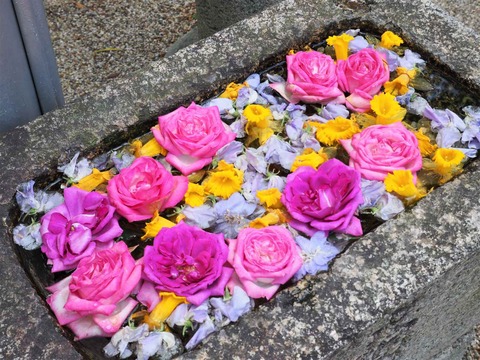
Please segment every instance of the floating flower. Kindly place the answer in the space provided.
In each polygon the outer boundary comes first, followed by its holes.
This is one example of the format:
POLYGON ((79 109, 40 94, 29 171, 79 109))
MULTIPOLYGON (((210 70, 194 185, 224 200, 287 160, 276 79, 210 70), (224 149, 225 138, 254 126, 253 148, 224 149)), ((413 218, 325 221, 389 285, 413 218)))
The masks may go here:
POLYGON ((188 186, 187 192, 185 194, 185 203, 188 205, 192 207, 196 207, 201 205, 205 202, 206 196, 204 186, 197 184, 193 183, 189 183, 188 186))
POLYGON ((247 147, 251 143, 257 139, 259 140, 260 145, 262 145, 272 136, 274 132, 271 126, 271 121, 273 117, 270 109, 260 105, 251 104, 246 107, 243 112, 243 116, 247 119, 247 123, 245 129, 246 132, 249 136, 245 143, 247 147))
POLYGON ((15 196, 17 203, 19 206, 21 211, 26 214, 35 214, 49 211, 55 207, 59 205, 64 202, 63 196, 57 193, 48 193, 42 190, 34 191, 34 186, 35 182, 33 180, 20 184, 17 188, 15 196))
POLYGON ((58 167, 58 170, 64 174, 68 179, 69 181, 73 182, 77 182, 92 172, 92 168, 91 165, 87 159, 82 159, 79 161, 77 161, 80 153, 76 153, 72 159, 68 164, 58 167))
POLYGON ((341 143, 350 157, 349 164, 360 172, 363 178, 370 180, 376 180, 383 181, 387 174, 396 170, 411 170, 416 180, 416 172, 422 168, 422 158, 415 135, 411 132, 400 122, 396 122, 388 125, 374 125, 368 127, 348 140, 341 140, 341 143))
POLYGON ((414 183, 414 179, 411 170, 394 170, 393 172, 388 174, 384 179, 385 187, 388 192, 393 192, 403 197, 408 198, 414 197, 418 194, 418 190, 414 183))
POLYGON ((323 163, 328 160, 328 156, 324 153, 322 149, 317 152, 310 148, 306 148, 302 154, 297 156, 294 161, 290 170, 293 172, 302 166, 308 166, 316 169, 323 163))
POLYGON ((268 212, 263 216, 255 219, 250 222, 248 227, 258 229, 268 227, 266 226, 277 225, 283 223, 283 222, 278 213, 274 212, 268 212))
POLYGON ((391 81, 388 81, 384 84, 385 92, 391 94, 395 96, 401 95, 405 95, 409 90, 408 86, 410 82, 416 75, 416 69, 410 70, 403 67, 399 67, 396 69, 398 77, 391 81))
POLYGON ((233 290, 233 294, 230 299, 227 299, 215 297, 210 299, 210 304, 216 309, 220 310, 223 315, 227 317, 230 321, 234 322, 238 320, 241 316, 247 313, 253 309, 254 303, 253 301, 241 287, 236 286, 233 290))
POLYGON ((223 98, 227 98, 231 100, 236 100, 238 96, 238 93, 240 89, 246 86, 245 83, 241 84, 237 84, 237 83, 232 82, 227 85, 227 86, 224 92, 218 97, 223 98))
POLYGON ((433 160, 435 164, 435 171, 442 175, 447 175, 451 173, 457 169, 463 160, 465 156, 463 152, 459 150, 455 149, 440 148, 436 150, 434 157, 433 155, 433 160))
POLYGON ((382 34, 381 39, 379 46, 383 47, 387 49, 390 49, 396 46, 403 44, 403 39, 391 31, 387 31, 382 34))
POLYGON ((183 303, 187 303, 186 298, 182 296, 178 296, 171 292, 160 292, 161 300, 151 312, 145 316, 144 321, 148 325, 150 330, 161 329, 167 319, 179 304, 183 303))
POLYGON ((209 176, 202 184, 207 192, 216 196, 226 199, 236 192, 240 191, 243 180, 243 172, 237 169, 231 164, 229 164, 222 160, 219 162, 218 167, 214 170, 209 172, 209 176))
MULTIPOLYGON (((164 156, 167 155, 167 151, 161 146, 155 138, 152 138, 144 144, 139 140, 134 140, 131 145, 131 150, 136 158, 143 156, 156 157, 154 156, 160 155, 164 156)), ((159 128, 157 124, 155 127, 159 132, 159 128)))
POLYGON ((145 234, 141 237, 141 240, 145 240, 149 238, 154 238, 162 228, 166 227, 169 228, 175 226, 175 223, 159 215, 158 211, 156 211, 151 221, 146 223, 145 227, 143 230, 145 234))
POLYGON ((86 191, 92 191, 99 186, 108 182, 113 176, 112 171, 100 171, 94 167, 90 175, 83 178, 77 183, 73 185, 73 186, 86 191))
POLYGON ((366 112, 370 110, 370 101, 374 95, 378 93, 385 82, 389 80, 389 71, 388 66, 385 62, 385 57, 374 49, 366 48, 348 57, 348 60, 341 60, 337 61, 337 76, 340 89, 351 94, 346 99, 346 106, 351 110, 359 112, 366 112))
POLYGON ((345 33, 344 33, 339 36, 331 36, 327 38, 327 44, 334 47, 335 51, 336 60, 344 60, 348 58, 348 50, 349 44, 354 38, 354 37, 345 33))
POLYGON ((355 121, 351 120, 342 117, 338 117, 333 120, 328 121, 325 123, 318 123, 310 121, 308 124, 316 129, 316 137, 318 141, 328 146, 336 145, 340 140, 346 139, 350 139, 356 133, 360 132, 360 129, 355 121))
POLYGON ((101 336, 109 337, 116 333, 137 304, 137 300, 128 297, 141 279, 142 266, 136 263, 124 242, 117 242, 111 248, 98 251, 80 261, 77 268, 71 275, 46 289, 53 294, 47 298, 47 302, 56 316, 59 323, 68 326, 74 333, 77 340, 90 337, 101 336))
POLYGON ((181 223, 171 228, 163 228, 155 238, 152 246, 146 246, 144 257, 144 275, 156 285, 156 289, 160 291, 173 292, 178 296, 185 296, 188 302, 198 305, 211 296, 222 295, 226 284, 232 275, 232 270, 224 266, 228 253, 228 248, 225 243, 223 234, 213 234, 183 223, 181 223))
POLYGON ((282 207, 282 204, 280 200, 281 196, 281 192, 276 188, 270 188, 263 190, 257 191, 256 195, 259 199, 260 203, 265 205, 269 208, 273 208, 273 209, 282 207))
POLYGON ((252 218, 260 215, 257 211, 257 206, 253 203, 248 203, 240 193, 235 193, 226 200, 218 201, 214 206, 214 211, 215 216, 213 232, 223 234, 228 238, 236 238, 240 229, 246 227, 252 218))
POLYGON ((218 108, 214 106, 206 108, 199 106, 193 103, 187 108, 181 107, 171 113, 159 117, 159 128, 152 128, 153 134, 160 145, 168 151, 166 161, 181 171, 183 175, 188 175, 198 170, 211 163, 217 151, 225 145, 234 140, 236 136, 227 125, 222 122, 220 116, 218 108))
POLYGON ((169 172, 157 161, 149 157, 140 157, 135 160, 130 167, 122 169, 119 174, 115 176, 109 181, 107 189, 109 198, 112 203, 120 214, 126 218, 129 222, 150 219, 156 210, 160 212, 167 208, 173 207, 183 199, 188 187, 188 179, 183 176, 174 176, 169 172))
POLYGON ((35 223, 27 226, 23 224, 17 225, 13 230, 13 242, 27 250, 33 250, 39 248, 42 244, 42 240, 40 232, 40 223, 35 223))
POLYGON ((437 145, 431 143, 430 138, 426 135, 425 134, 425 128, 420 128, 419 130, 415 132, 415 135, 418 141, 419 148, 422 156, 429 156, 435 152, 437 148, 437 145))
POLYGON ((377 124, 385 125, 393 123, 402 121, 406 114, 406 109, 401 107, 397 101, 395 100, 395 96, 390 94, 385 93, 381 93, 381 94, 374 96, 370 103, 371 105, 371 109, 375 112, 376 116, 377 124))
POLYGON ((327 233, 322 231, 318 231, 309 239, 298 235, 295 240, 302 250, 301 254, 303 261, 302 267, 297 272, 294 276, 295 281, 302 278, 307 274, 314 275, 321 271, 328 271, 328 263, 340 252, 337 248, 327 241, 327 233))
POLYGON ((56 272, 74 269, 83 258, 91 257, 95 250, 109 248, 114 244, 114 239, 122 234, 123 230, 119 225, 115 210, 106 196, 95 192, 89 192, 73 187, 64 190, 65 202, 50 211, 41 218, 41 232, 43 243, 41 249, 48 259, 48 264, 53 265, 52 272, 56 272))
POLYGON ((335 159, 330 159, 315 170, 309 167, 302 167, 287 176, 287 183, 281 199, 291 217, 289 224, 294 228, 310 236, 319 231, 333 231, 358 236, 363 233, 359 219, 354 216, 358 207, 363 201, 360 184, 360 173, 335 159))
POLYGON ((338 86, 335 63, 331 57, 316 51, 301 51, 286 56, 287 70, 287 79, 286 83, 277 82, 269 85, 290 102, 295 104, 301 101, 308 103, 319 103, 323 104, 332 103, 344 103, 345 99, 344 95, 338 86))
POLYGON ((236 240, 230 240, 229 245, 229 253, 228 260, 235 270, 235 274, 233 280, 228 287, 232 288, 237 285, 242 287, 251 298, 259 298, 264 297, 269 299, 273 296, 280 286, 289 280, 298 270, 302 264, 302 260, 300 256, 300 250, 293 239, 292 235, 286 228, 279 226, 271 226, 263 229, 257 229, 247 228, 240 231, 236 240))

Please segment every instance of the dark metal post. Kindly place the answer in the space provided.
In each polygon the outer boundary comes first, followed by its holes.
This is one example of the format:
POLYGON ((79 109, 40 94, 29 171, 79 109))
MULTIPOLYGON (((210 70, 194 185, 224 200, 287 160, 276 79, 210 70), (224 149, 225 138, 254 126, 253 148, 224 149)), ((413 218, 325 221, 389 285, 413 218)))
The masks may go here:
POLYGON ((51 43, 45 12, 42 0, 2 0, 0 7, 0 132, 8 131, 16 126, 24 124, 45 113, 63 106, 64 102, 55 57, 51 43))

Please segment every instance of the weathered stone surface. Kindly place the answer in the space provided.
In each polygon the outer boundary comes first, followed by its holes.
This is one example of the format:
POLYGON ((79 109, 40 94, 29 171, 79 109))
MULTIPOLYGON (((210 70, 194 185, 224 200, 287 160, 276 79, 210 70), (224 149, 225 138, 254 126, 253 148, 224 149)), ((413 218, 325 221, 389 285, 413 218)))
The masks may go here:
MULTIPOLYGON (((11 241, 13 196, 18 183, 50 173, 59 163, 63 163, 78 150, 84 155, 97 153, 145 131, 154 124, 156 116, 193 101, 205 99, 231 81, 243 79, 250 73, 276 59, 271 54, 283 56, 289 49, 351 27, 398 31, 408 43, 461 76, 463 83, 478 89, 480 76, 479 36, 426 1, 399 0, 394 6, 385 0, 331 2, 324 0, 290 0, 284 2, 152 65, 147 69, 109 87, 95 97, 87 98, 64 109, 47 115, 0 137, 0 164, 3 176, 0 182, 0 254, 1 258, 0 313, 0 357, 22 359, 40 358, 73 359, 81 357, 65 337, 19 264, 11 241)), ((479 170, 476 162, 467 174, 431 194, 414 208, 360 240, 338 259, 329 273, 303 281, 296 287, 282 292, 270 303, 213 336, 207 344, 185 358, 279 358, 294 357, 315 358, 331 356, 336 351, 352 351, 363 346, 367 354, 382 338, 370 339, 369 330, 376 326, 385 335, 397 333, 388 320, 413 320, 411 309, 417 309, 425 315, 424 328, 435 328, 428 321, 428 309, 438 303, 426 301, 428 296, 438 296, 447 304, 479 297, 471 289, 451 280, 457 277, 468 280, 464 266, 478 257, 480 216, 479 191, 479 170), (465 294, 447 297, 441 278, 451 281, 452 289, 465 294), (352 343, 357 335, 367 340, 361 344, 352 343), (398 307, 405 307, 405 314, 395 315, 398 307)), ((462 317, 461 327, 480 323, 479 311, 470 313, 459 308, 462 317)), ((401 337, 399 349, 407 354, 414 339, 401 337)), ((441 354, 443 344, 435 341, 424 354, 441 354)), ((423 332, 419 321, 408 326, 420 336, 423 332)), ((387 348, 387 354, 394 354, 393 348, 387 348)), ((451 306, 442 309, 452 311, 451 306)))

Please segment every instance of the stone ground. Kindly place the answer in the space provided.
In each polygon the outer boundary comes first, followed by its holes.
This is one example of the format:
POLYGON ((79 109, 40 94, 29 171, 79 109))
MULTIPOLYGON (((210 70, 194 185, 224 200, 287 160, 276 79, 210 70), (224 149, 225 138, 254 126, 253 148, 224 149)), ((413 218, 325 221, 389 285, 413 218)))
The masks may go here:
POLYGON ((100 89, 118 77, 123 77, 144 67, 149 63, 163 57, 167 48, 194 25, 195 1, 188 0, 44 0, 47 17, 57 61, 66 103, 72 102, 86 94, 100 89))
MULTIPOLYGON (((190 0, 84 0, 80 1, 44 0, 47 15, 65 97, 67 103, 73 102, 87 93, 92 93, 103 88, 114 79, 124 77, 137 70, 141 69, 149 63, 163 57, 168 47, 195 25, 195 2, 190 0)), ((444 7, 452 16, 456 16, 476 31, 480 31, 480 27, 477 21, 480 11, 479 0, 436 0, 431 2, 444 7)), ((480 359, 480 324, 476 330, 476 337, 465 355, 465 360, 480 359)))

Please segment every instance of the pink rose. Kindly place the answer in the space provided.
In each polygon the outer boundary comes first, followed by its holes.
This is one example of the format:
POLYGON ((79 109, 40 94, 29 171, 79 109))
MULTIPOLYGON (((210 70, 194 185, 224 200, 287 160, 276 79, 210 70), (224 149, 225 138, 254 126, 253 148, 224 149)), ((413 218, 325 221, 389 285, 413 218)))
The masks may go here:
POLYGON ((236 285, 243 287, 249 296, 253 298, 259 298, 263 297, 270 299, 282 284, 286 283, 298 270, 302 264, 302 259, 300 255, 300 249, 296 244, 290 232, 285 228, 281 226, 272 226, 261 229, 245 228, 240 231, 236 240, 230 240, 229 245, 229 255, 228 260, 235 270, 235 273, 229 286, 232 288, 236 285))
POLYGON ((115 213, 115 208, 111 206, 106 196, 96 192, 88 192, 72 186, 64 190, 64 203, 51 210, 42 217, 40 230, 43 243, 41 249, 48 259, 47 263, 53 265, 52 272, 56 272, 74 269, 82 258, 89 257, 95 250, 112 247, 115 239, 124 232, 118 223, 118 217, 115 213))
POLYGON ((150 157, 139 157, 128 167, 121 170, 119 174, 115 176, 109 181, 107 189, 110 201, 121 215, 125 217, 129 222, 150 219, 157 210, 160 212, 167 208, 173 207, 183 199, 188 187, 188 179, 183 176, 174 176, 164 168, 162 164, 150 157))
POLYGON ((286 83, 274 83, 270 86, 277 91, 290 102, 295 104, 301 101, 308 103, 319 103, 323 104, 332 103, 345 103, 345 98, 343 92, 338 88, 337 77, 335 70, 335 63, 331 57, 316 51, 300 51, 294 54, 286 56, 287 70, 288 74, 286 83))
POLYGON ((218 108, 215 106, 205 108, 197 105, 193 102, 188 108, 181 107, 174 111, 166 115, 159 117, 159 127, 151 128, 156 139, 168 152, 166 157, 166 161, 176 168, 181 171, 183 175, 188 175, 198 170, 211 163, 217 151, 221 148, 235 139, 236 134, 225 124, 221 120, 218 108))
POLYGON ((358 112, 366 112, 370 110, 370 101, 380 90, 383 84, 389 80, 389 70, 384 55, 371 48, 365 48, 350 56, 345 60, 339 60, 337 63, 337 75, 340 89, 351 94, 346 99, 346 105, 350 110, 358 112))
POLYGON ((348 140, 340 140, 342 145, 348 153, 350 157, 349 165, 359 171, 364 179, 383 181, 387 175, 395 170, 411 170, 416 180, 416 172, 422 168, 422 158, 415 135, 411 132, 400 122, 396 122, 388 125, 374 125, 368 127, 348 140))
POLYGON ((77 340, 90 337, 99 336, 109 337, 118 331, 125 320, 135 308, 137 301, 128 296, 141 280, 142 266, 136 263, 131 255, 127 246, 124 242, 117 242, 112 248, 98 251, 88 258, 82 259, 77 268, 70 276, 47 288, 53 294, 47 298, 47 302, 56 316, 58 321, 62 325, 66 325, 74 332, 77 340))

